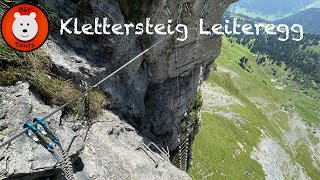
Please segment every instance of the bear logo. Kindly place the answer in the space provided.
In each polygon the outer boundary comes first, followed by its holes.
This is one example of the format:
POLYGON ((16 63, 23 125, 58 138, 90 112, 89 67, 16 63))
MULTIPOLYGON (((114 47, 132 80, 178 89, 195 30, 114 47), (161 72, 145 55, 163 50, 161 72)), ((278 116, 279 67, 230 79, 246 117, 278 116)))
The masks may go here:
POLYGON ((35 21, 36 15, 36 13, 32 12, 28 15, 22 15, 18 12, 14 13, 14 15, 15 20, 12 25, 12 31, 14 35, 18 40, 26 42, 32 40, 37 35, 38 31, 38 24, 36 20, 35 21))

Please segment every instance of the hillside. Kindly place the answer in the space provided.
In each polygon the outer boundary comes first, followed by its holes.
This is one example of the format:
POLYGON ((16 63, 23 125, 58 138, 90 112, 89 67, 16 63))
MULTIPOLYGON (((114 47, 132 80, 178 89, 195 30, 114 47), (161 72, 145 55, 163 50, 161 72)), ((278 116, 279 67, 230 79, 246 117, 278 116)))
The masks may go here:
POLYGON ((281 66, 284 62, 286 69, 290 69, 292 73, 290 77, 297 82, 298 82, 302 90, 311 89, 315 90, 319 92, 320 76, 319 70, 320 68, 319 56, 320 54, 320 37, 316 35, 305 34, 303 40, 299 42, 289 40, 285 42, 278 41, 277 37, 273 36, 257 36, 254 38, 247 36, 241 37, 237 37, 237 42, 250 48, 253 53, 259 54, 261 59, 258 61, 264 66, 264 56, 266 56, 279 66, 281 66))
MULTIPOLYGON (((265 57, 268 57, 271 61, 279 66, 284 63, 287 69, 291 70, 290 78, 291 78, 298 83, 299 88, 307 93, 310 91, 315 91, 320 92, 320 75, 319 71, 320 67, 320 63, 319 59, 320 53, 320 36, 312 34, 305 33, 303 39, 298 42, 289 39, 283 42, 278 40, 281 35, 269 36, 265 34, 261 34, 257 36, 243 35, 236 35, 231 37, 237 42, 249 48, 252 53, 258 54, 259 58, 258 63, 264 65, 265 57)), ((241 15, 237 15, 226 13, 224 18, 229 19, 234 17, 238 18, 239 23, 243 24, 246 23, 252 24, 257 23, 270 23, 261 19, 255 18, 251 18, 247 16, 241 15)))
POLYGON ((246 47, 224 37, 223 38, 222 51, 210 76, 202 88, 204 103, 202 114, 202 127, 194 143, 194 156, 193 167, 190 172, 192 179, 301 179, 317 179, 320 172, 320 156, 318 148, 320 144, 320 111, 320 102, 304 94, 297 89, 296 83, 288 78, 290 72, 286 70, 284 65, 278 66, 267 58, 264 66, 257 64, 258 57, 246 47))
POLYGON ((280 24, 286 24, 291 26, 293 24, 299 24, 303 26, 305 32, 313 34, 317 34, 320 35, 320 25, 319 21, 320 17, 320 8, 312 8, 310 9, 304 10, 298 13, 282 19, 275 21, 275 23, 280 24))
POLYGON ((240 0, 239 2, 232 5, 229 9, 230 12, 238 14, 242 14, 247 15, 253 17, 257 17, 264 18, 270 20, 274 20, 282 18, 291 14, 295 14, 301 10, 308 8, 319 7, 320 1, 318 0, 297 0, 293 1, 289 0, 280 0, 282 1, 274 0, 268 0, 270 1, 262 0, 240 0))

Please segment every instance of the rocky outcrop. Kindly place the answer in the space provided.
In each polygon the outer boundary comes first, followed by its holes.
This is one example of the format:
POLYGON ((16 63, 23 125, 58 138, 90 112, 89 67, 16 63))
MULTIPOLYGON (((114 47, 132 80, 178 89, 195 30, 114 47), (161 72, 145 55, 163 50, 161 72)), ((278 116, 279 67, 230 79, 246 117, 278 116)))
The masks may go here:
MULTIPOLYGON (((62 117, 60 112, 46 121, 49 125, 61 139, 66 150, 74 137, 76 137, 71 146, 69 154, 72 158, 74 176, 78 179, 146 179, 189 179, 188 175, 174 167, 169 161, 163 161, 155 162, 142 150, 137 148, 146 140, 139 136, 133 127, 122 120, 117 116, 108 111, 104 111, 102 115, 92 121, 92 127, 86 126, 72 117, 62 117), (155 167, 158 162, 158 168, 155 167)), ((23 135, 10 145, 0 149, 0 175, 1 179, 26 179, 24 180, 51 178, 61 178, 62 170, 54 167, 56 162, 52 155, 44 148, 31 140, 27 135, 23 135)), ((40 115, 45 112, 53 109, 45 105, 42 102, 34 93, 30 92, 28 83, 18 83, 16 86, 5 88, 0 87, 0 110, 4 115, 1 117, 0 126, 2 130, 1 140, 5 140, 5 136, 9 136, 21 130, 24 122, 29 118, 40 115)))

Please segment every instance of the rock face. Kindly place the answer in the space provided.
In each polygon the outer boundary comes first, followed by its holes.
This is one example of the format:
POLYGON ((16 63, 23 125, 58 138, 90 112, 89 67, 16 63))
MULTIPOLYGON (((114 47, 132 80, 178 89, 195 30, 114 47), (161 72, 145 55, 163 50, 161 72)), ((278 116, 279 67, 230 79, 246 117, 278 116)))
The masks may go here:
MULTIPOLYGON (((108 111, 104 111, 102 115, 93 120, 93 125, 89 128, 78 122, 74 121, 73 117, 66 118, 62 118, 60 112, 47 121, 51 129, 56 129, 55 133, 63 140, 64 149, 67 149, 71 141, 76 134, 75 130, 79 136, 74 139, 70 149, 69 154, 72 158, 74 175, 76 179, 96 179, 100 180, 107 179, 179 179, 190 179, 187 174, 174 167, 170 162, 163 160, 154 162, 144 151, 137 148, 146 140, 139 136, 133 127, 119 119, 119 117, 108 111), (74 129, 80 129, 78 132, 74 129), (156 163, 159 163, 156 169, 156 163)), ((25 179, 25 180, 50 178, 48 179, 61 178, 61 168, 54 168, 55 160, 51 154, 46 149, 32 141, 27 135, 23 135, 13 143, 0 150, 0 179, 25 179)), ((0 122, 0 126, 2 130, 2 134, 1 140, 5 139, 3 135, 9 136, 21 130, 25 119, 40 115, 45 112, 53 109, 45 105, 30 91, 28 83, 19 83, 14 87, 0 88, 0 97, 1 110, 4 114, 0 122)))
MULTIPOLYGON (((146 17, 150 17, 153 24, 161 23, 168 24, 168 19, 172 19, 175 25, 180 18, 180 23, 188 25, 189 29, 188 39, 183 42, 177 41, 172 35, 100 86, 110 99, 112 112, 106 111, 98 118, 93 120, 93 124, 89 130, 84 124, 77 122, 75 117, 66 117, 58 113, 48 121, 52 129, 56 130, 66 147, 72 139, 78 133, 69 153, 72 158, 74 171, 76 179, 189 179, 188 175, 176 168, 167 161, 161 160, 156 168, 156 164, 145 152, 136 149, 143 142, 148 143, 152 141, 160 145, 167 145, 171 151, 177 150, 182 120, 186 115, 190 105, 196 98, 201 84, 208 75, 214 60, 219 54, 221 46, 221 37, 201 36, 197 30, 200 17, 209 25, 219 23, 220 18, 229 4, 236 0, 212 0, 163 0, 159 1, 142 1, 138 4, 140 21, 144 23, 146 17)), ((57 14, 51 15, 58 22, 57 26, 52 26, 49 39, 43 48, 52 61, 54 73, 77 84, 84 83, 92 85, 127 62, 163 37, 159 35, 146 35, 136 36, 132 34, 127 36, 111 35, 81 35, 59 34, 60 19, 78 18, 79 24, 88 23, 94 24, 95 17, 107 17, 113 24, 117 23, 122 24, 133 21, 130 17, 131 12, 123 4, 127 0, 67 0, 63 1, 39 0, 49 9, 57 14)), ((51 155, 43 148, 33 142, 24 135, 19 140, 5 148, 0 149, 0 178, 17 179, 60 178, 61 169, 53 167, 55 162, 51 155)), ((53 108, 46 105, 33 93, 29 91, 28 84, 21 83, 14 87, 1 88, 0 125, 2 132, 1 139, 14 134, 23 124, 24 120, 51 110, 53 108)), ((139 2, 135 0, 126 4, 131 4, 139 2)), ((200 122, 194 128, 198 130, 200 122)))
MULTIPOLYGON (((208 26, 218 23, 225 10, 234 0, 225 1, 221 0, 174 0, 170 1, 163 0, 159 1, 142 1, 139 5, 136 0, 128 3, 139 7, 141 11, 140 22, 144 22, 148 16, 153 24, 162 23, 167 24, 170 18, 175 25, 180 18, 180 23, 187 25, 189 30, 188 39, 183 42, 177 41, 174 36, 171 36, 109 80, 103 83, 101 87, 109 96, 111 100, 112 110, 122 116, 145 136, 160 143, 167 141, 171 150, 177 149, 181 121, 191 102, 196 98, 199 85, 208 74, 215 58, 219 55, 221 44, 221 38, 199 35, 199 19, 203 18, 208 26), (181 12, 179 7, 181 1, 181 12)), ((55 29, 51 33, 50 39, 46 44, 47 52, 56 66, 57 73, 68 79, 71 79, 77 83, 84 81, 91 84, 124 64, 163 37, 159 35, 146 35, 136 36, 133 32, 130 36, 108 35, 79 35, 69 34, 59 35, 59 30, 55 29)), ((123 0, 55 1, 43 0, 48 7, 58 13, 57 16, 65 21, 70 18, 78 17, 79 24, 88 23, 94 24, 94 19, 106 17, 110 20, 112 24, 118 23, 123 24, 129 21, 124 12, 126 8, 123 0)))

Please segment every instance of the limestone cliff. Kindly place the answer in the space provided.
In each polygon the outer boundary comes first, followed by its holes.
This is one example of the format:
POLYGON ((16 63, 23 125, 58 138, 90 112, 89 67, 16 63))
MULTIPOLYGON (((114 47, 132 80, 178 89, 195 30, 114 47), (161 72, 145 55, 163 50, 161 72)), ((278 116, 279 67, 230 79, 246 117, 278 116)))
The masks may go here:
MULTIPOLYGON (((192 101, 196 98, 199 85, 208 74, 215 58, 219 55, 221 44, 221 38, 202 35, 196 30, 201 17, 210 25, 220 22, 220 18, 231 2, 219 0, 210 1, 200 0, 182 0, 181 23, 188 25, 189 29, 189 38, 183 42, 176 41, 173 35, 152 50, 101 86, 110 97, 112 110, 120 114, 145 135, 153 139, 167 140, 171 150, 177 148, 177 139, 181 120, 192 101), (187 12, 185 5, 189 7, 187 12)), ((47 44, 47 50, 48 54, 57 67, 58 74, 71 79, 78 83, 82 80, 92 84, 92 79, 98 80, 119 67, 161 38, 159 35, 126 36, 110 35, 106 36, 68 35, 60 36, 56 30, 51 32, 51 37, 47 44)), ((131 20, 126 18, 126 13, 116 0, 66 1, 52 1, 46 0, 47 6, 57 12, 59 17, 65 20, 74 17, 80 17, 82 22, 88 22, 93 23, 95 17, 107 17, 115 23, 124 23, 131 20)), ((175 22, 179 14, 179 0, 165 1, 142 1, 139 5, 142 14, 139 20, 144 21, 148 16, 154 24, 165 23, 171 18, 175 22), (170 12, 168 16, 166 9, 170 12)), ((140 1, 134 1, 129 3, 137 3, 140 1)))

